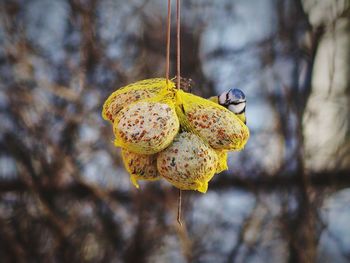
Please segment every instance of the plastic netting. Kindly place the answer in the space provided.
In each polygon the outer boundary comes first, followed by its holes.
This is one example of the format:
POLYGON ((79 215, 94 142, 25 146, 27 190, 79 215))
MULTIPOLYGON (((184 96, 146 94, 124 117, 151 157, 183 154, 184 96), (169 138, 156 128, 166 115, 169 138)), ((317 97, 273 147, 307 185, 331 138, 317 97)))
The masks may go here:
POLYGON ((175 88, 175 83, 161 78, 157 78, 139 81, 119 89, 111 94, 104 104, 102 114, 103 118, 113 123, 113 129, 116 136, 115 145, 123 149, 123 161, 134 185, 138 187, 137 180, 154 180, 159 178, 158 173, 176 187, 185 190, 197 190, 204 193, 207 189, 208 182, 214 174, 227 170, 227 151, 243 149, 249 137, 249 131, 246 125, 232 112, 214 102, 175 88), (184 141, 189 145, 181 145, 182 149, 187 149, 181 156, 179 152, 172 156, 166 156, 178 141, 173 139, 180 133, 194 134, 184 141), (186 167, 186 177, 181 171, 185 165, 182 161, 174 162, 182 158, 193 160, 193 165, 186 167), (166 173, 162 164, 168 164, 165 169, 169 169, 173 172, 166 173), (201 150, 205 152, 207 156, 200 155, 201 150), (210 157, 210 161, 206 164, 207 158, 210 157), (192 153, 188 154, 193 145, 192 153), (155 165, 155 159, 157 163, 157 169, 155 165))

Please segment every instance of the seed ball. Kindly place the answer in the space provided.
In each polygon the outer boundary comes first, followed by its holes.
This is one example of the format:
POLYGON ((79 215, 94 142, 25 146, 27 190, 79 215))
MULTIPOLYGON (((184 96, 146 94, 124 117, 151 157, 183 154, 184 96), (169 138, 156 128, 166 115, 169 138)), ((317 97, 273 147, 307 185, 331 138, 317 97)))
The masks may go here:
POLYGON ((179 122, 174 108, 165 103, 144 101, 134 103, 124 108, 120 111, 115 119, 113 126, 113 130, 116 137, 115 145, 136 153, 143 154, 154 154, 166 148, 171 143, 178 132, 179 128, 179 122))
POLYGON ((218 157, 215 151, 210 147, 199 137, 192 133, 184 132, 177 135, 171 145, 166 149, 158 154, 157 161, 157 165, 159 174, 177 188, 184 190, 196 190, 205 193, 207 190, 209 180, 214 176, 218 165, 218 157))
POLYGON ((119 94, 113 93, 107 100, 103 107, 103 115, 104 119, 111 121, 113 123, 114 120, 119 111, 128 105, 141 99, 145 99, 150 98, 156 96, 160 89, 161 88, 149 88, 151 89, 140 90, 142 89, 134 90, 129 90, 119 94))
POLYGON ((157 160, 156 155, 147 155, 134 153, 129 151, 125 149, 122 149, 122 155, 124 164, 126 168, 130 175, 130 178, 133 184, 138 188, 139 186, 137 180, 156 180, 160 179, 157 169, 156 160, 157 160))
POLYGON ((113 123, 114 119, 120 110, 126 106, 136 101, 151 98, 157 96, 160 92, 172 87, 175 85, 172 81, 168 81, 164 78, 153 78, 151 79, 147 79, 135 82, 121 88, 112 93, 105 102, 103 106, 102 116, 105 120, 109 120, 113 123))
POLYGON ((209 104, 207 105, 198 105, 192 108, 188 111, 186 113, 187 118, 191 126, 197 131, 199 135, 215 149, 224 150, 241 150, 246 143, 249 137, 249 131, 246 125, 237 118, 233 113, 226 109, 213 106, 209 104))

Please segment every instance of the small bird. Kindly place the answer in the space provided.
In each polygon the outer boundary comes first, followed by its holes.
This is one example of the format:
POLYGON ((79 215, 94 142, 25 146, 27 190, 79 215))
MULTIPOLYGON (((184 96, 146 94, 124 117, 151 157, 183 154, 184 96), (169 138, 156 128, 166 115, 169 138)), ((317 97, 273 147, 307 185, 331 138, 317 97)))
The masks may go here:
POLYGON ((208 99, 223 106, 227 108, 231 111, 236 114, 239 119, 245 124, 246 124, 246 118, 245 114, 246 104, 246 97, 244 93, 239 89, 231 89, 229 90, 224 92, 218 96, 213 96, 208 99))

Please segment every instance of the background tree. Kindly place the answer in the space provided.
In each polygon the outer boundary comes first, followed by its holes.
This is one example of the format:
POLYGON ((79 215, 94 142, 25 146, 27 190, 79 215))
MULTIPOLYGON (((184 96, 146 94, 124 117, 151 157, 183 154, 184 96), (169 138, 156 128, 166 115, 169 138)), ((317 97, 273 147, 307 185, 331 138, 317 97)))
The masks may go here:
MULTIPOLYGON (((247 114, 251 137, 244 151, 229 155, 229 171, 215 177, 205 195, 192 192, 184 192, 184 228, 178 227, 176 220, 176 205, 177 191, 164 181, 141 184, 141 190, 134 189, 122 164, 120 153, 112 144, 113 136, 110 126, 100 117, 102 105, 107 96, 117 88, 140 79, 164 76, 165 62, 165 24, 166 2, 158 0, 100 0, 24 0, 0 1, 0 260, 6 262, 347 262, 350 258, 349 233, 350 208, 349 111, 349 41, 349 1, 320 1, 262 0, 258 1, 228 0, 217 1, 201 0, 182 1, 182 76, 192 78, 196 84, 192 92, 206 98, 233 87, 244 89, 248 99, 247 114)), ((171 55, 174 63, 175 52, 173 48, 171 55)))

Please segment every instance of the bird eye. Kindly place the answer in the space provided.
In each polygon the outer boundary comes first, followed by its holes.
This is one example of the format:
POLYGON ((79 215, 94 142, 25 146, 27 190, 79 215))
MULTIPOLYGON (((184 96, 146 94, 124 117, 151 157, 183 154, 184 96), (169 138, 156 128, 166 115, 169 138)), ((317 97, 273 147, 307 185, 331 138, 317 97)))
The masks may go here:
POLYGON ((237 101, 233 101, 229 104, 236 105, 242 104, 246 102, 245 100, 243 101, 244 100, 241 100, 237 101))

